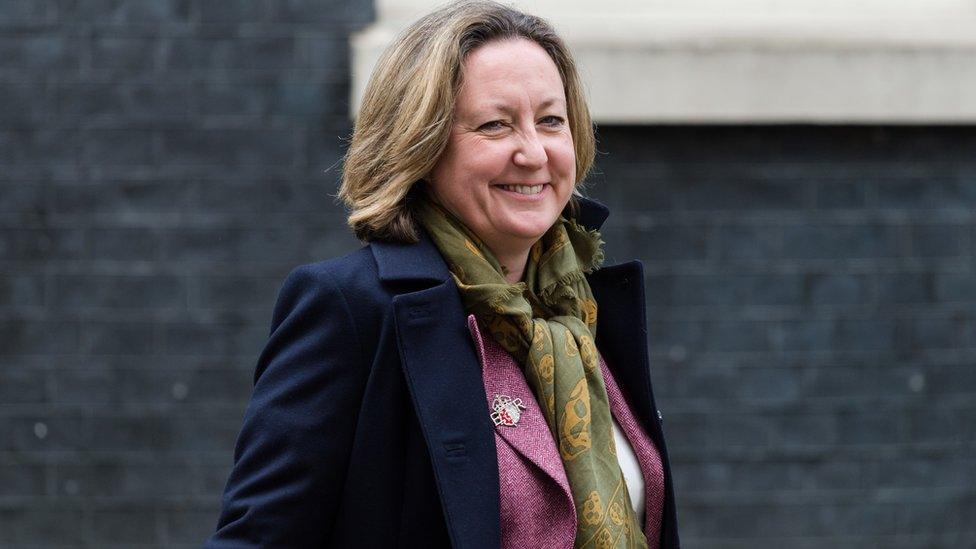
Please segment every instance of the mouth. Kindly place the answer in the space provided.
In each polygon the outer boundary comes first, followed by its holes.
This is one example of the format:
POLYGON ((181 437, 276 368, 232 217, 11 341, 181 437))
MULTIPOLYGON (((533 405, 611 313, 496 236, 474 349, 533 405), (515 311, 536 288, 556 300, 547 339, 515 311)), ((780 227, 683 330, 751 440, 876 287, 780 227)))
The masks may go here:
POLYGON ((528 196, 537 195, 541 193, 547 184, 528 185, 508 185, 506 184, 498 185, 496 186, 506 191, 528 196))

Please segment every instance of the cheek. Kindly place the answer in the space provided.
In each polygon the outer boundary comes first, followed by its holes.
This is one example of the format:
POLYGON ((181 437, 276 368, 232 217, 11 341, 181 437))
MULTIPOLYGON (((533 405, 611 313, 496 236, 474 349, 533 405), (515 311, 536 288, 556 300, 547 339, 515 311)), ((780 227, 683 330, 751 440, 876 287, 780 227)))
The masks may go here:
POLYGON ((567 137, 565 140, 561 140, 552 150, 550 161, 550 165, 563 177, 569 179, 571 183, 575 183, 576 164, 575 155, 575 149, 571 138, 567 137))

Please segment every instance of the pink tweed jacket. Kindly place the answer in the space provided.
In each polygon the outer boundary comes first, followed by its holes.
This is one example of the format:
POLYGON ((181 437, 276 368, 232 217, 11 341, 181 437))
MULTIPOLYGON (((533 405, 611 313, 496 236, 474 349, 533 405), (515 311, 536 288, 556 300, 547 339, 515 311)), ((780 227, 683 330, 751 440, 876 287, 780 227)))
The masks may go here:
MULTIPOLYGON (((489 410, 496 395, 519 398, 525 407, 516 426, 496 425, 495 435, 500 487, 501 548, 533 547, 572 548, 575 540, 576 516, 569 485, 556 445, 534 396, 515 360, 492 337, 483 337, 474 315, 468 315, 468 326, 478 351, 489 410)), ((650 549, 659 548, 664 494, 664 476, 660 454, 647 434, 641 427, 601 356, 601 367, 606 385, 612 413, 634 449, 645 481, 645 502, 644 531, 650 549)))

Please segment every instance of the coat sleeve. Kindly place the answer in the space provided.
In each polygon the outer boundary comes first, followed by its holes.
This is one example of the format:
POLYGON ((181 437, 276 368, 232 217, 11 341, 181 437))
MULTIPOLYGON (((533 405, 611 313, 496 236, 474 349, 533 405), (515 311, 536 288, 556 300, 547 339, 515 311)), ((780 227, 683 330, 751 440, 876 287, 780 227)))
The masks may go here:
POLYGON ((340 289, 323 268, 307 265, 293 270, 282 285, 274 310, 270 335, 255 369, 253 394, 245 412, 243 424, 236 443, 233 468, 226 483, 216 531, 206 543, 206 548, 279 547, 308 547, 325 545, 331 530, 348 461, 367 369, 363 365, 362 348, 346 301, 340 289))

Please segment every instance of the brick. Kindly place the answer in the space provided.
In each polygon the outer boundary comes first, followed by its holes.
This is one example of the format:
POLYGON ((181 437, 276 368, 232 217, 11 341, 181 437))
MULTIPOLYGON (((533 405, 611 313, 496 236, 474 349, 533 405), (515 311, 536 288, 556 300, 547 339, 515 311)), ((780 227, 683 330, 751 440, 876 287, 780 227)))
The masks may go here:
POLYGON ((801 278, 795 275, 783 274, 735 275, 687 275, 669 276, 669 287, 662 290, 674 306, 700 306, 738 308, 745 306, 798 304, 801 296, 801 278))
POLYGON ((78 44, 70 37, 53 33, 39 33, 30 35, 14 35, 0 36, 0 57, 4 62, 0 69, 0 74, 14 70, 28 71, 33 75, 43 74, 49 72, 68 72, 77 71, 80 65, 80 60, 78 44))
POLYGON ((201 209, 207 212, 229 212, 255 214, 278 213, 319 213, 333 218, 342 216, 342 211, 336 211, 334 196, 330 196, 330 189, 320 182, 311 183, 286 180, 278 181, 265 181, 255 182, 203 182, 197 185, 196 191, 201 209))
POLYGON ((47 211, 46 198, 46 188, 43 183, 32 181, 15 181, 11 182, 0 182, 0 213, 30 213, 40 215, 47 211))
POLYGON ((675 347, 691 351, 700 350, 704 343, 704 323, 691 321, 663 320, 657 317, 653 317, 648 320, 648 330, 652 348, 665 350, 675 347))
POLYGON ((77 352, 79 345, 79 326, 73 322, 18 319, 0 321, 0 356, 22 354, 63 354, 77 352))
POLYGON ((175 231, 167 235, 163 243, 163 259, 167 261, 210 263, 216 261, 248 261, 281 262, 295 264, 308 261, 316 257, 314 248, 318 240, 329 241, 329 233, 309 230, 310 235, 300 227, 283 226, 281 227, 250 227, 246 229, 190 229, 175 231))
POLYGON ((867 195, 869 182, 859 180, 854 182, 821 182, 816 185, 815 204, 818 209, 861 209, 867 207, 867 195))
POLYGON ((82 450, 90 446, 91 432, 88 420, 76 414, 15 416, 6 414, 0 418, 5 435, 0 441, 0 450, 19 452, 31 452, 44 451, 48 452, 82 450))
POLYGON ((325 116, 339 117, 346 116, 349 111, 347 87, 346 82, 307 83, 303 82, 279 81, 270 97, 269 112, 275 115, 280 115, 296 117, 303 121, 311 119, 319 119, 325 116))
POLYGON ((52 209, 60 214, 89 215, 94 213, 111 214, 120 219, 137 221, 147 214, 176 213, 183 213, 193 208, 196 194, 196 186, 190 183, 175 181, 102 181, 96 184, 59 183, 52 186, 52 209))
POLYGON ((188 416, 180 416, 175 427, 179 436, 180 450, 195 453, 213 453, 226 452, 234 447, 241 427, 241 419, 243 412, 243 407, 242 410, 227 414, 212 414, 188 416))
POLYGON ((158 69, 161 44, 160 39, 149 37, 124 37, 96 35, 92 38, 91 49, 91 66, 95 69, 112 69, 121 70, 120 74, 149 74, 158 69))
POLYGON ((163 58, 166 69, 213 71, 248 69, 269 70, 298 69, 307 67, 296 44, 296 39, 290 36, 263 36, 231 38, 174 37, 167 39, 167 49, 163 58))
POLYGON ((869 351, 879 351, 888 352, 894 347, 895 333, 895 323, 892 319, 884 318, 838 318, 834 327, 833 349, 840 350, 869 351))
POLYGON ((86 163, 104 165, 153 165, 157 159, 157 152, 158 132, 153 130, 133 129, 90 129, 85 132, 85 139, 82 146, 82 154, 86 163))
POLYGON ((878 296, 879 302, 886 304, 917 303, 931 303, 935 301, 935 274, 931 272, 913 272, 909 273, 899 273, 878 275, 878 296))
POLYGON ((0 307, 8 308, 31 307, 39 307, 44 305, 44 279, 39 275, 22 274, 24 275, 0 275, 0 307))
POLYGON ((194 9, 198 16, 200 23, 204 25, 232 23, 249 23, 267 21, 274 4, 259 2, 254 2, 250 0, 227 0, 217 3, 204 0, 200 0, 194 3, 194 9))
POLYGON ((187 294, 184 282, 178 277, 165 275, 147 276, 107 276, 81 275, 65 276, 54 276, 51 304, 59 309, 80 310, 91 308, 128 309, 185 310, 187 305, 187 294))
POLYGON ((70 128, 30 127, 22 127, 0 128, 0 165, 9 165, 22 168, 34 166, 49 169, 56 166, 69 165, 75 169, 81 153, 79 130, 70 128))
POLYGON ((942 302, 962 302, 971 303, 976 302, 976 275, 969 273, 936 273, 934 279, 934 284, 935 300, 942 302))
MULTIPOLYGON (((306 61, 308 70, 327 71, 332 74, 347 74, 350 69, 350 61, 351 57, 350 42, 345 37, 332 34, 306 33, 299 36, 295 45, 298 55, 306 61)), ((348 101, 348 96, 344 94, 337 99, 348 101)))
POLYGON ((48 400, 48 394, 45 375, 43 371, 38 371, 15 369, 7 369, 0 372, 0 403, 7 404, 17 404, 42 403, 48 400))
POLYGON ((769 340, 768 333, 769 327, 767 323, 740 319, 738 320, 730 320, 710 321, 704 323, 704 348, 709 351, 725 352, 744 351, 758 351, 769 350, 769 340))
POLYGON ((802 374, 797 368, 766 367, 742 368, 733 373, 732 377, 725 386, 726 397, 735 397, 743 402, 757 402, 755 401, 785 403, 797 401, 801 398, 802 374))
POLYGON ((783 243, 782 228, 758 225, 720 225, 713 228, 710 246, 715 249, 714 254, 718 261, 729 262, 765 260, 770 260, 782 257, 783 253, 783 243))
POLYGON ((32 24, 42 24, 48 22, 49 18, 53 11, 54 6, 52 0, 7 0, 4 4, 4 8, 0 13, 0 27, 13 27, 32 24))
POLYGON ((936 402, 928 406, 919 406, 910 410, 907 416, 906 440, 911 440, 914 444, 939 443, 963 444, 973 440, 976 435, 976 408, 971 407, 958 409, 940 406, 936 402))
POLYGON ((32 463, 14 458, 0 462, 0 497, 43 496, 47 494, 48 467, 42 463, 32 463))
POLYGON ((113 458, 92 458, 81 463, 71 462, 60 464, 56 467, 56 485, 61 496, 76 496, 84 498, 133 498, 154 501, 167 496, 187 495, 195 491, 191 464, 184 462, 158 461, 152 463, 130 462, 120 456, 113 458), (70 484, 72 488, 70 493, 64 489, 70 484))
POLYGON ((90 321, 83 324, 81 328, 81 353, 88 355, 143 355, 156 353, 158 349, 156 324, 149 322, 94 322, 90 321))
POLYGON ((788 181, 779 181, 775 182, 746 180, 723 177, 717 177, 687 182, 681 190, 682 208, 686 210, 795 210, 803 207, 804 187, 788 181))
POLYGON ((618 223, 612 230, 605 231, 606 251, 623 260, 643 257, 652 258, 658 261, 664 260, 705 259, 707 251, 708 228, 700 225, 671 225, 652 223, 638 218, 624 225, 618 223))
POLYGON ((373 2, 345 2, 337 0, 316 1, 312 0, 285 0, 273 4, 270 18, 275 21, 303 24, 309 24, 348 25, 359 26, 373 21, 375 17, 373 2))
POLYGON ((118 377, 114 371, 96 362, 88 362, 80 369, 64 367, 59 367, 56 373, 51 374, 53 393, 53 401, 63 405, 118 404, 125 398, 121 393, 118 381, 118 377))
POLYGON ((703 366, 693 361, 687 364, 673 365, 665 363, 655 363, 652 358, 652 372, 655 394, 664 397, 685 398, 691 396, 703 399, 722 399, 729 398, 729 386, 734 383, 733 377, 737 374, 732 368, 703 366))
POLYGON ((942 316, 932 317, 915 317, 900 319, 898 325, 898 331, 900 335, 897 341, 899 351, 909 355, 926 351, 964 349, 971 348, 973 342, 971 334, 974 328, 974 319, 971 313, 960 311, 942 316))
POLYGON ((800 224, 783 227, 783 253, 786 258, 805 259, 846 259, 892 257, 899 253, 897 234, 894 227, 880 224, 800 224))
POLYGON ((948 488, 971 485, 976 481, 976 460, 971 456, 949 456, 918 458, 913 459, 907 457, 895 460, 874 460, 866 462, 862 468, 866 485, 878 488, 911 488, 930 489, 938 487, 948 488))
POLYGON ((871 445, 894 444, 907 442, 902 426, 904 422, 904 412, 886 410, 877 412, 858 410, 855 412, 838 414, 837 423, 838 443, 846 445, 871 445))
POLYGON ((174 509, 165 509, 162 513, 160 518, 166 541, 173 543, 184 543, 198 545, 208 538, 216 529, 219 510, 207 508, 203 509, 191 508, 187 505, 174 509))
POLYGON ((803 302, 813 307, 825 305, 857 305, 869 303, 872 299, 872 282, 870 276, 842 273, 820 272, 813 272, 805 275, 803 279, 803 302))
POLYGON ((6 261, 34 261, 78 258, 84 255, 84 240, 81 231, 69 230, 2 228, 0 232, 0 258, 6 261))
POLYGON ((98 83, 59 83, 55 89, 57 112, 63 117, 77 117, 90 125, 102 122, 108 124, 116 123, 120 120, 164 123, 169 120, 181 120, 190 113, 190 97, 189 86, 184 82, 161 82, 143 83, 121 82, 100 82, 98 83))
POLYGON ((127 504, 123 507, 108 509, 99 509, 93 512, 91 526, 93 538, 100 543, 142 543, 158 541, 158 521, 157 512, 152 504, 127 504))
POLYGON ((203 164, 217 166, 242 166, 258 164, 284 166, 294 165, 295 159, 295 146, 294 133, 290 130, 201 130, 173 130, 162 132, 162 154, 170 164, 203 164))
POLYGON ((28 84, 20 84, 6 83, 0 84, 0 126, 25 126, 45 122, 57 112, 56 103, 46 85, 42 81, 28 84))
POLYGON ((101 24, 124 25, 159 23, 187 23, 190 15, 190 0, 60 0, 59 13, 62 20, 74 22, 96 22, 101 24))
POLYGON ((167 414, 132 413, 125 415, 95 415, 91 420, 92 450, 112 452, 125 451, 156 451, 160 452, 181 451, 192 451, 191 447, 187 446, 185 439, 178 434, 177 429, 178 420, 167 414))
POLYGON ((834 323, 826 319, 809 318, 801 321, 789 321, 783 322, 771 328, 770 337, 774 348, 785 351, 807 351, 831 349, 834 341, 834 323))
POLYGON ((202 405, 223 404, 236 404, 248 400, 252 390, 252 369, 234 368, 233 369, 157 371, 150 371, 139 369, 122 371, 119 390, 127 399, 149 405, 196 404, 202 405))
POLYGON ((912 209, 968 209, 976 205, 976 185, 967 177, 947 177, 936 172, 936 174, 927 174, 921 177, 904 177, 887 179, 878 185, 878 205, 883 208, 912 209))
POLYGON ((168 324, 163 327, 164 348, 165 352, 175 355, 191 354, 206 355, 230 355, 257 356, 266 338, 266 328, 238 323, 205 324, 195 323, 193 324, 168 324))
POLYGON ((85 509, 71 509, 49 504, 39 508, 14 508, 4 507, 0 508, 0 522, 4 527, 0 529, 0 544, 39 544, 43 546, 52 546, 59 544, 79 546, 84 542, 85 509))
POLYGON ((238 275, 207 277, 200 278, 198 283, 196 307, 207 309, 245 309, 252 308, 270 311, 285 274, 281 276, 267 277, 257 277, 238 275))
POLYGON ((157 230, 153 228, 99 228, 86 231, 86 237, 88 241, 88 254, 91 259, 100 260, 141 261, 153 261, 157 259, 161 245, 161 238, 157 230))
POLYGON ((263 80, 255 79, 236 79, 228 81, 208 79, 192 82, 192 99, 195 111, 198 115, 211 116, 230 115, 256 117, 269 113, 270 97, 276 82, 275 78, 271 77, 263 80))
POLYGON ((912 254, 921 257, 946 257, 967 256, 971 255, 968 235, 969 227, 961 224, 951 225, 936 225, 915 225, 911 231, 911 238, 912 254))
POLYGON ((584 194, 608 205, 613 213, 612 221, 619 216, 631 213, 639 213, 667 211, 675 208, 675 200, 679 195, 670 179, 650 174, 641 166, 620 165, 598 156, 594 168, 587 177, 584 187, 584 194))

